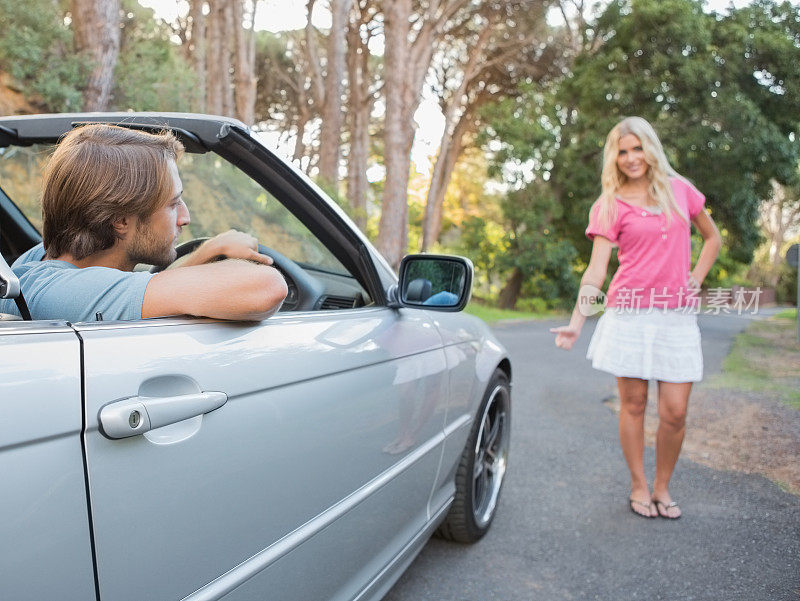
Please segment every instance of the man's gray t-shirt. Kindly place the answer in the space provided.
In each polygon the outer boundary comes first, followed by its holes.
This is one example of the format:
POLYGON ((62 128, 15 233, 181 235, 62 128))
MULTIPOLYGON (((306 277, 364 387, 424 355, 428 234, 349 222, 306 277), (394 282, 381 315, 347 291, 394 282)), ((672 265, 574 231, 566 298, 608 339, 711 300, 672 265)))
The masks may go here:
MULTIPOLYGON (((128 272, 106 267, 94 267, 79 268, 65 261, 51 260, 41 260, 44 255, 43 246, 39 244, 22 255, 14 262, 12 269, 19 279, 21 289, 33 320, 63 320, 73 322, 95 321, 99 312, 104 320, 137 320, 142 318, 142 307, 145 290, 153 274, 146 272, 128 272)), ((0 313, 9 313, 19 315, 15 302, 9 299, 0 300, 0 313)))

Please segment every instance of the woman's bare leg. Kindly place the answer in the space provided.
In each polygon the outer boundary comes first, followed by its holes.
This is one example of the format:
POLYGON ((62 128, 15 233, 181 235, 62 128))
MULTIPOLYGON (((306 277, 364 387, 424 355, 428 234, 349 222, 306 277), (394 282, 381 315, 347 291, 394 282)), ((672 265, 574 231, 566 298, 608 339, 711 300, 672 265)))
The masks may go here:
MULTIPOLYGON (((672 383, 658 381, 658 401, 659 423, 656 439, 656 474, 653 490, 653 499, 666 505, 672 501, 668 488, 684 439, 688 401, 692 386, 692 382, 684 383, 672 383)), ((667 508, 668 517, 679 517, 681 513, 679 507, 667 508)))
MULTIPOLYGON (((643 515, 648 515, 647 504, 650 500, 650 492, 644 470, 643 460, 644 442, 644 417, 647 400, 648 381, 642 379, 617 377, 620 400, 619 431, 621 447, 631 475, 631 499, 638 502, 632 505, 634 511, 643 515)), ((650 515, 655 515, 655 507, 650 507, 649 511, 650 515)))

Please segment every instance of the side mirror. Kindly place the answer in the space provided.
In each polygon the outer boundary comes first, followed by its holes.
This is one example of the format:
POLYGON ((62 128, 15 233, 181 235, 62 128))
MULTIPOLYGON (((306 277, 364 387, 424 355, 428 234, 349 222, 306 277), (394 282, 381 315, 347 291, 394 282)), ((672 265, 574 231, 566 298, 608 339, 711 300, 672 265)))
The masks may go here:
POLYGON ((469 259, 457 256, 420 254, 404 256, 399 269, 399 281, 395 294, 395 306, 417 307, 431 310, 455 312, 463 310, 470 298, 473 278, 473 265, 469 259))

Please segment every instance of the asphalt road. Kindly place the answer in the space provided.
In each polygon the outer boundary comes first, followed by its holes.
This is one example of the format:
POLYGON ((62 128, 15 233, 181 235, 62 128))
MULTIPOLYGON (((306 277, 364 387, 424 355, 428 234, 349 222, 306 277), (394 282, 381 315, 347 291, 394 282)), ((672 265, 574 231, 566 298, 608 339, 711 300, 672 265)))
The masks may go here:
MULTIPOLYGON (((680 520, 643 519, 628 510, 629 478, 617 440, 616 417, 601 401, 614 392, 614 377, 593 370, 584 357, 593 326, 589 324, 572 352, 555 350, 549 322, 500 325, 494 330, 510 351, 514 372, 512 442, 507 478, 493 528, 479 543, 469 546, 432 539, 384 601, 509 601, 593 599, 608 600, 693 600, 800 601, 800 500, 763 477, 711 469, 680 458, 670 490, 685 514, 680 520)), ((718 371, 735 334, 745 328, 747 318, 735 316, 701 316, 706 374, 718 371)), ((644 459, 649 476, 654 472, 654 451, 647 447, 644 459)))

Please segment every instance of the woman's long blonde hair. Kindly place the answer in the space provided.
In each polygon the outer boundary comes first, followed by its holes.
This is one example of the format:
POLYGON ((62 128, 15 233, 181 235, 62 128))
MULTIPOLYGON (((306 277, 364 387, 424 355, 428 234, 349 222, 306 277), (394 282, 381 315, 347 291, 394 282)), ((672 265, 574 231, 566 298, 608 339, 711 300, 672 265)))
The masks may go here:
POLYGON ((650 182, 649 193, 666 217, 667 223, 671 223, 673 213, 688 223, 687 218, 676 204, 669 177, 681 177, 670 165, 657 135, 651 124, 641 117, 634 116, 623 119, 608 134, 604 148, 602 178, 602 192, 599 202, 599 222, 602 228, 609 228, 617 218, 617 204, 615 199, 618 191, 628 179, 617 167, 617 160, 619 152, 619 143, 622 137, 631 134, 635 135, 641 142, 646 162, 649 167, 646 176, 650 182))

